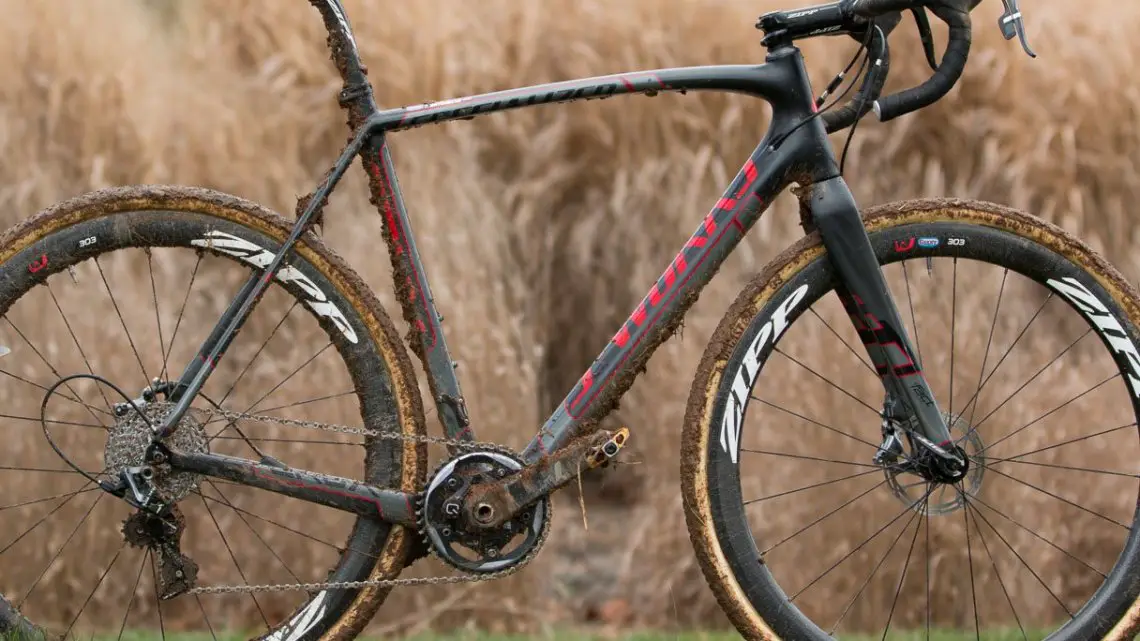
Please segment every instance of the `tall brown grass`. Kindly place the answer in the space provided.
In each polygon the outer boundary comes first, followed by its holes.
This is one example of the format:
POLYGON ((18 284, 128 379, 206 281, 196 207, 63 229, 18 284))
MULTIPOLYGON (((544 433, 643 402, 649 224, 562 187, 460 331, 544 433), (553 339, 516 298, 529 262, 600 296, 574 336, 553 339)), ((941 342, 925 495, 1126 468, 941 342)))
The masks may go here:
MULTIPOLYGON (((480 437, 520 447, 612 334, 752 149, 765 128, 766 109, 741 97, 694 94, 530 110, 398 135, 391 147, 480 437)), ((0 223, 11 224, 60 199, 110 184, 189 183, 232 192, 287 213, 329 165, 346 137, 320 21, 304 1, 136 0, 26 2, 0 0, 0 223)), ((1135 72, 1140 7, 1106 0, 1040 3, 1026 9, 1038 61, 1031 62, 996 34, 994 0, 980 7, 970 68, 960 88, 936 107, 888 125, 864 123, 854 141, 847 174, 862 203, 938 194, 977 197, 1028 209, 1085 238, 1134 278, 1140 274, 1133 223, 1140 124, 1135 72)), ((441 591, 397 590, 377 623, 399 631, 417 626, 407 612, 436 614, 446 626, 474 619, 495 628, 580 620, 601 600, 617 596, 637 605, 623 623, 667 626, 724 624, 690 556, 676 489, 678 437, 690 379, 706 340, 737 291, 767 259, 799 234, 794 203, 784 199, 773 207, 690 313, 682 335, 660 350, 616 417, 634 428, 633 457, 644 463, 609 472, 587 501, 588 533, 567 501, 545 553, 529 571, 484 593, 454 587, 447 617, 431 605, 441 591), (620 535, 609 532, 600 515, 622 513, 620 535), (564 595, 568 609, 550 609, 555 594, 564 595)), ((786 5, 775 0, 627 1, 421 0, 403 3, 345 0, 380 103, 394 105, 621 70, 761 60, 763 52, 752 24, 759 13, 786 5)), ((367 204, 363 178, 356 168, 332 199, 325 236, 377 289, 390 314, 397 316, 380 249, 380 221, 367 204)), ((913 84, 927 73, 908 22, 893 45, 893 88, 913 84)), ((815 82, 823 83, 845 62, 853 43, 829 39, 804 45, 815 82)), ((873 623, 888 596, 876 595, 858 616, 873 623)), ((68 564, 56 580, 60 598, 71 595, 68 564)), ((836 580, 845 586, 862 579, 856 569, 836 580)), ((109 363, 111 373, 134 365, 121 357, 109 363)), ((246 601, 233 606, 242 617, 255 615, 246 601)), ((312 552, 297 546, 286 554, 308 559, 312 552)), ((3 538, 14 527, 0 521, 3 538)), ((110 549, 114 540, 90 539, 110 549)))

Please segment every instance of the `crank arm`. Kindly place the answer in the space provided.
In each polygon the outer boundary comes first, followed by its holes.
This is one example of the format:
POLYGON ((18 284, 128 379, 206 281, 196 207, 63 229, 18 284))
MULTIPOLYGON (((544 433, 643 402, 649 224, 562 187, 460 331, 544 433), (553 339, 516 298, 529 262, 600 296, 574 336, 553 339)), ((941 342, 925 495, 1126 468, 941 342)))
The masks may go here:
POLYGON ((498 481, 476 485, 469 493, 463 507, 466 522, 479 529, 494 530, 513 518, 521 511, 533 503, 551 494, 578 478, 580 471, 596 468, 617 454, 627 441, 628 430, 623 428, 615 433, 602 431, 578 438, 513 475, 498 481))
POLYGON ((237 483, 368 517, 374 517, 389 523, 415 527, 417 523, 412 505, 412 496, 406 493, 373 487, 350 479, 262 463, 246 459, 217 454, 183 453, 160 446, 152 446, 152 452, 165 457, 174 468, 216 478, 229 480, 237 483))

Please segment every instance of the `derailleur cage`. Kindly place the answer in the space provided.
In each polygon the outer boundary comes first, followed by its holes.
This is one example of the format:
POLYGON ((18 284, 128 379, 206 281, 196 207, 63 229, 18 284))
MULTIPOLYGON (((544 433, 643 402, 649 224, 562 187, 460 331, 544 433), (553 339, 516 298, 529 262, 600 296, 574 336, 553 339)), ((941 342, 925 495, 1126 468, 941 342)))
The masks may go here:
POLYGON ((157 513, 145 510, 136 511, 124 521, 121 530, 126 542, 133 547, 149 549, 155 554, 159 599, 169 600, 186 593, 195 587, 199 567, 193 560, 181 553, 180 544, 186 520, 176 505, 172 505, 157 513))

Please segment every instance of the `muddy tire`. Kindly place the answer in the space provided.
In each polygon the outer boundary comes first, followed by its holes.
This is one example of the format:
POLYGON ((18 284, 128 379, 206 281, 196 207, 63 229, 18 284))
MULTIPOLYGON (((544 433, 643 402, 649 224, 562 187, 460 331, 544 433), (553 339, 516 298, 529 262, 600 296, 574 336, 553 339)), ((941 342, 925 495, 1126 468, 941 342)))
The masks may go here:
MULTIPOLYGON (((196 349, 218 306, 224 306, 265 255, 271 255, 291 231, 292 222, 253 203, 205 189, 155 186, 103 190, 62 203, 23 222, 0 237, 0 314, 6 320, 3 341, 14 350, 0 367, 21 374, 0 381, 8 420, 32 414, 44 392, 27 387, 91 368, 134 395, 161 370, 172 379, 182 372, 176 339, 196 349), (96 337, 93 348, 74 350, 88 333, 96 337), (145 322, 159 328, 153 337, 139 333, 145 322), (105 286, 112 300, 95 299, 105 286), (195 290, 195 274, 209 284, 195 290)), ((0 558, 0 586, 9 586, 0 598, 0 637, 90 636, 82 630, 156 629, 193 629, 209 634, 233 626, 265 639, 353 639, 376 612, 390 588, 282 592, 229 596, 182 596, 161 605, 149 589, 148 553, 124 544, 118 530, 127 505, 97 491, 79 496, 76 503, 100 496, 87 512, 92 519, 59 546, 70 527, 45 534, 50 522, 16 537, 47 510, 19 508, 4 512, 0 549, 25 556, 19 564, 0 558), (99 597, 99 587, 121 591, 120 597, 99 597), (52 585, 57 575, 83 588, 52 585), (43 572, 37 568, 59 547, 43 572), (106 508, 123 514, 96 516, 106 508), (75 547, 87 548, 77 563, 75 547)), ((412 365, 394 326, 364 282, 313 233, 299 240, 286 277, 279 274, 211 378, 226 378, 216 395, 231 409, 359 426, 417 437, 425 434, 423 410, 412 365), (274 379, 288 376, 283 395, 265 402, 274 379), (263 304, 270 311, 277 300, 289 312, 258 320, 263 304), (260 368, 258 358, 272 351, 277 359, 260 368), (306 362, 308 340, 321 349, 306 362)), ((266 511, 259 501, 294 501, 259 490, 204 481, 178 504, 188 518, 181 548, 199 563, 198 585, 352 581, 397 577, 409 556, 415 533, 371 518, 353 516, 298 501, 266 511)), ((424 443, 317 432, 278 426, 265 433, 243 424, 241 435, 220 423, 206 426, 215 439, 209 447, 255 448, 284 462, 318 456, 329 472, 406 492, 420 491, 427 473, 424 443)), ((33 454, 46 448, 42 437, 23 436, 30 428, 17 421, 11 427, 16 450, 0 466, 64 467, 33 454)), ((35 487, 0 469, 0 505, 24 501, 35 487)), ((100 421, 107 427, 103 391, 90 392, 72 423, 100 421)), ((77 461, 90 454, 97 473, 107 437, 98 434, 67 447, 77 461)), ((257 460, 246 448, 232 453, 257 460)))
POLYGON ((1135 290, 1097 254, 1058 227, 997 205, 955 200, 922 200, 877 207, 864 214, 866 229, 943 411, 948 408, 978 474, 977 482, 954 484, 940 504, 931 496, 937 482, 908 483, 871 462, 881 440, 882 389, 861 345, 852 324, 834 294, 836 278, 817 233, 802 239, 754 278, 725 315, 704 354, 689 397, 683 435, 681 478, 687 527, 704 575, 722 609, 745 638, 792 641, 914 633, 949 628, 986 639, 986 630, 1013 629, 1010 638, 1126 641, 1140 629, 1140 550, 1135 463, 1140 457, 1136 425, 1140 410, 1140 301, 1135 290), (1119 423, 1100 432, 1094 422, 1110 412, 1119 423), (1031 434, 1034 441, 1011 454, 1002 449, 1031 434), (915 318, 921 302, 939 310, 934 316, 915 318), (1074 379, 1099 367, 1101 372, 1078 385, 1074 379), (1090 409, 1076 410, 1087 397, 1097 396, 1090 409), (856 491, 844 493, 843 483, 859 484, 856 491), (921 498, 906 494, 918 484, 921 498))

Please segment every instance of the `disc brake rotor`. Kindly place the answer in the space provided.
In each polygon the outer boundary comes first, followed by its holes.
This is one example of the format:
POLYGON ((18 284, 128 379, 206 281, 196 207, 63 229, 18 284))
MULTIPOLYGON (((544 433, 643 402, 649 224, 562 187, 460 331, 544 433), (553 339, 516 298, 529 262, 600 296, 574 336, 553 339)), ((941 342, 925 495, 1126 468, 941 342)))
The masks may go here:
POLYGON ((964 476, 953 484, 931 481, 913 470, 901 469, 896 465, 883 468, 887 483, 895 497, 908 506, 921 514, 934 515, 950 514, 965 507, 969 497, 976 496, 981 490, 984 472, 984 444, 978 431, 971 428, 963 417, 946 415, 945 419, 956 446, 963 450, 970 462, 969 467, 964 476))

